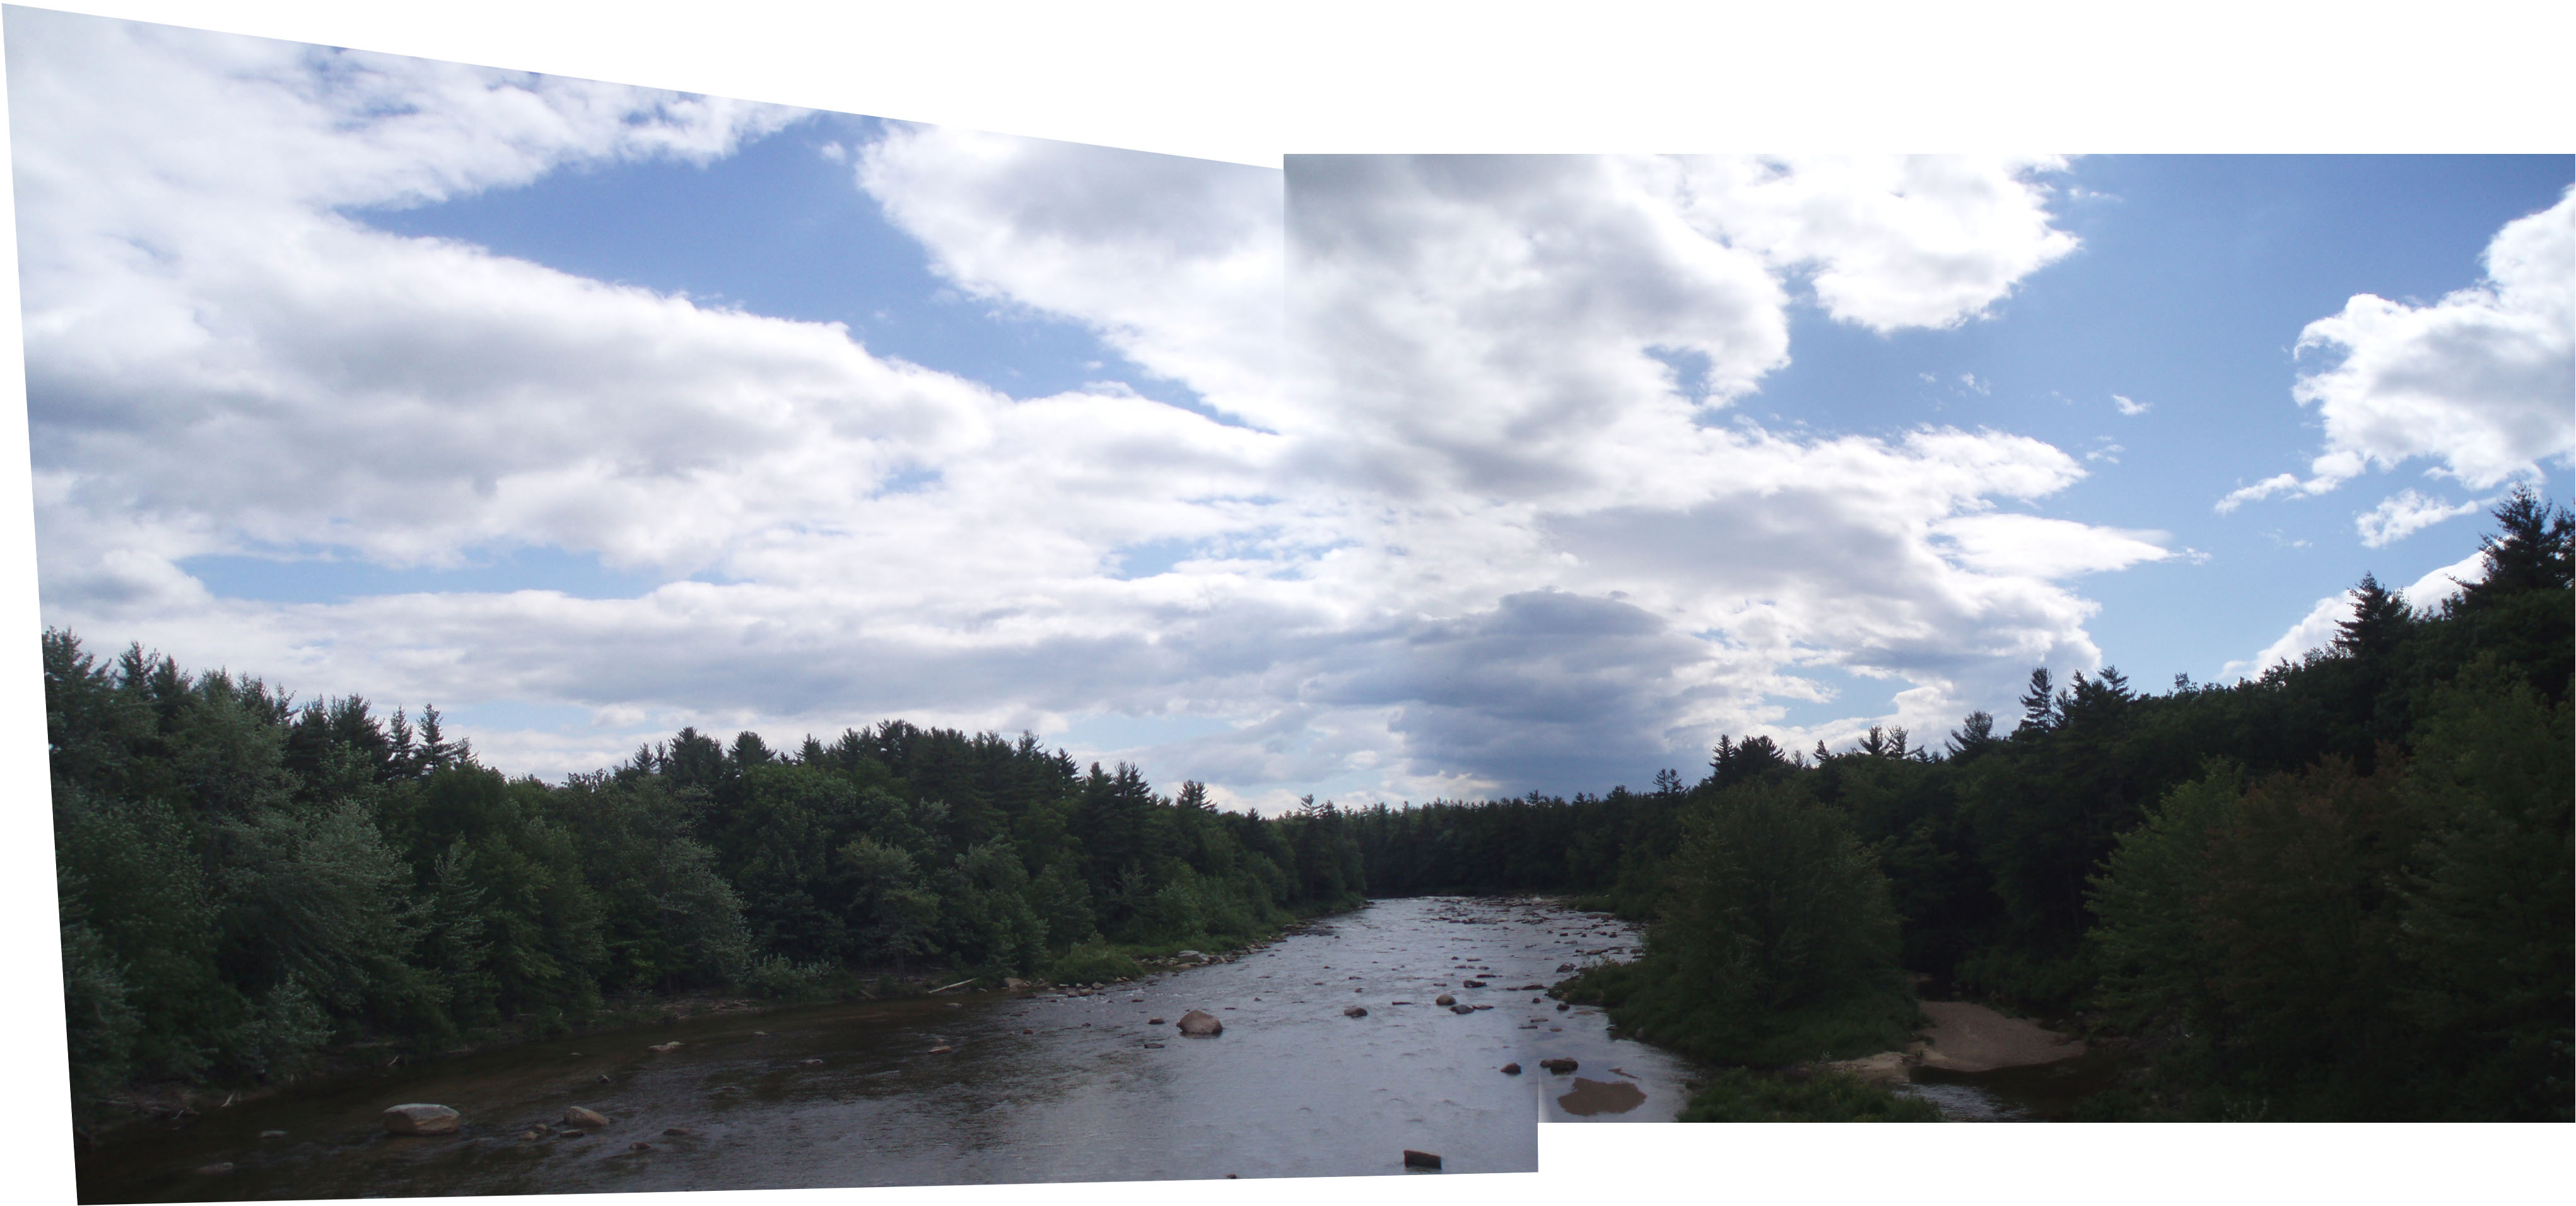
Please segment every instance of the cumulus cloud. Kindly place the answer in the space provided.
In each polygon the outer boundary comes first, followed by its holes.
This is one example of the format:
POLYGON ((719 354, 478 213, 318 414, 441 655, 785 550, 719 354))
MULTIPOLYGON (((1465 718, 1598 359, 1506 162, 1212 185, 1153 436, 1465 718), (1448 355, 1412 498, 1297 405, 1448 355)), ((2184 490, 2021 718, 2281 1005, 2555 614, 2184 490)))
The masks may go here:
POLYGON ((966 131, 907 126, 897 128, 859 154, 858 180, 896 222, 931 248, 937 269, 972 293, 1087 322, 1130 359, 1163 376, 1188 383, 1221 411, 1266 423, 1276 421, 1281 342, 1282 174, 1274 170, 966 131))
MULTIPOLYGON (((2228 662, 2219 673, 2222 679, 2256 674, 2280 664, 2296 665, 2311 651, 2330 647, 2339 634, 2339 625, 2351 618, 2358 595, 2349 590, 2321 599, 2280 637, 2249 659, 2228 662)), ((2482 580, 2486 568, 2482 552, 2427 573, 2413 583, 2393 592, 2411 608, 2426 612, 2437 610, 2444 601, 2460 593, 2465 585, 2482 580)))
POLYGON ((2313 461, 2308 481, 2285 474, 2230 494, 2218 505, 2222 513, 2246 501, 2288 491, 2321 494, 2374 467, 2385 470, 2416 459, 2433 462, 2428 471, 2478 490, 2541 473, 2542 462, 2576 456, 2576 190, 2547 210, 2507 223, 2483 254, 2484 280, 2421 306, 2365 294, 2352 297, 2341 312, 2312 322, 2301 333, 2298 351, 2334 362, 2302 373, 2292 389, 2299 404, 2316 406, 2326 431, 2326 447, 2313 461))
POLYGON ((2449 519, 2479 511, 2481 504, 2475 501, 2453 505, 2440 498, 2429 498, 2408 489, 2385 499, 2371 510, 2357 517, 2356 526, 2366 547, 2377 548, 2449 519))
MULTIPOLYGON (((764 681, 762 715, 799 714, 801 697, 852 708, 951 705, 920 684, 979 680, 921 669, 888 693, 799 691, 822 665, 853 680, 943 650, 960 658, 1059 646, 1074 667, 1084 646, 1208 604, 1169 583, 1121 583, 1102 574, 1118 547, 1161 539, 1254 551, 1269 573, 1301 556, 1262 546, 1301 538, 1286 508, 1251 516, 1267 453, 1258 434, 1128 395, 1078 394, 1016 403, 978 384, 871 356, 837 326, 773 319, 584 279, 456 243, 388 235, 344 212, 526 182, 549 168, 630 157, 708 157, 793 119, 796 112, 34 12, 12 18, 12 75, 42 574, 48 619, 90 632, 143 633, 188 655, 401 698, 530 697, 608 707, 752 709, 745 685, 764 681), (213 598, 179 563, 207 553, 342 557, 390 565, 455 565, 491 547, 553 547, 673 578, 705 570, 727 583, 673 582, 641 600, 438 595, 286 609, 213 598), (532 659, 504 673, 500 650, 532 659)), ((1098 702, 1066 695, 964 708, 987 721, 1098 702)))
POLYGON ((1692 159, 1681 169, 1685 210, 1699 228, 1809 274, 1816 297, 1835 318, 1884 332, 1906 327, 1947 327, 1981 317, 2024 276, 2075 251, 2077 239, 2051 225, 2044 178, 2065 166, 2061 159, 1918 156, 1692 159))
POLYGON ((1881 330, 1969 322, 2074 244, 2046 222, 2045 161, 1299 158, 1278 172, 902 126, 847 152, 852 178, 962 292, 1087 323, 1116 349, 1198 392, 1222 420, 1106 388, 1016 401, 980 384, 872 355, 837 327, 726 310, 364 224, 359 212, 515 186, 580 165, 718 156, 797 119, 793 111, 27 11, 12 14, 10 49, 42 581, 48 621, 313 688, 461 707, 521 700, 588 720, 471 733, 515 771, 588 770, 681 723, 794 735, 899 713, 920 722, 1058 732, 1074 716, 1221 717, 1226 727, 1140 752, 1157 778, 1198 775, 1248 804, 1319 789, 1351 798, 1594 787, 1693 762, 1719 731, 1829 736, 1876 718, 1930 730, 2009 695, 2030 664, 2096 664, 2073 579, 2167 556, 2160 537, 2017 512, 2083 477, 2078 460, 2027 436, 1934 427, 1883 437, 1777 434, 1733 409, 1789 358, 1787 309, 1804 287, 1835 317, 1881 330), (547 592, 396 594, 286 605, 214 596, 185 566, 215 552, 438 567, 531 545, 647 572, 662 584, 631 599, 547 592), (1889 688, 1817 731, 1777 724, 1827 667, 1889 688))

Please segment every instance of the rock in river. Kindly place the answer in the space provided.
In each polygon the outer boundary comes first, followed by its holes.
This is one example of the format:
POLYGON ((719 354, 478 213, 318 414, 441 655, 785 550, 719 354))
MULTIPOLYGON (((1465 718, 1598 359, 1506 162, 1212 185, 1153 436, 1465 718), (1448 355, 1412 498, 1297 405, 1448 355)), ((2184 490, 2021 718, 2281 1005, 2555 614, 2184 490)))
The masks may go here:
POLYGON ((1462 1015, 1469 1014, 1475 1011, 1477 1007, 1463 1004, 1452 1004, 1449 1008, 1454 1013, 1462 1015))
POLYGON ((1354 1018, 1365 1017, 1369 1011, 1363 1007, 1354 1005, 1345 1007, 1343 1011, 1344 1016, 1354 1018))
POLYGON ((1574 1072, 1579 1066, 1579 1061, 1570 1058, 1541 1059, 1540 1066, 1553 1074, 1562 1075, 1574 1072))
POLYGON ((582 1106, 568 1106, 561 1119, 566 1125, 590 1128, 602 1128, 609 1125, 610 1120, 603 1114, 582 1106))
POLYGON ((1452 1006, 1457 1003, 1453 994, 1443 993, 1434 998, 1434 1004, 1438 1006, 1452 1006))
POLYGON ((416 1135, 453 1134, 459 1128, 459 1113, 448 1106, 425 1103, 408 1103, 390 1107, 383 1112, 383 1124, 389 1133, 416 1135))
POLYGON ((1501 1067, 1500 1071, 1507 1075, 1520 1075, 1522 1071, 1521 1066, 1516 1062, 1506 1064, 1501 1067))
POLYGON ((1213 1037, 1222 1033, 1223 1023, 1212 1015, 1200 1010, 1193 1009, 1183 1014, 1178 1024, 1179 1030, 1183 1035, 1197 1037, 1213 1037))
POLYGON ((1416 1167, 1437 1170, 1442 1169, 1442 1159, 1439 1155, 1406 1148, 1402 1154, 1403 1166, 1410 1168, 1416 1167))

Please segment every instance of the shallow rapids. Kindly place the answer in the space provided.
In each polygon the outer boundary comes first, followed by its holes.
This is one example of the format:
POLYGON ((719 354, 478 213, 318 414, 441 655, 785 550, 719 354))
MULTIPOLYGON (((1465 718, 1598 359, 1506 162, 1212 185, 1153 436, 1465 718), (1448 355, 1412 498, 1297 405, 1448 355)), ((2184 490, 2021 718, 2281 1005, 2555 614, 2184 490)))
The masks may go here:
POLYGON ((1402 1174, 1404 1148, 1441 1154, 1445 1174, 1534 1171, 1536 1122, 1669 1121, 1684 1105, 1689 1067, 1672 1054, 1607 1035, 1605 1018, 1588 1007, 1561 1011, 1534 986, 1563 979, 1562 965, 1633 956, 1636 936, 1624 923, 1539 901, 1424 898, 1386 901, 1318 923, 1232 962, 1166 973, 1088 996, 1004 993, 727 1016, 522 1046, 217 1111, 176 1134, 129 1133, 79 1155, 84 1202, 444 1195, 1402 1174), (446 1104, 463 1114, 456 1135, 387 1136, 380 1111, 406 1101, 446 1104), (523 1137, 576 1105, 613 1120, 578 1137, 523 1137), (1218 1038, 1183 1038, 1172 1023, 1197 1008, 1224 1022, 1218 1038), (1462 1014, 1432 1002, 1444 991, 1472 1009, 1462 1014), (1539 1065, 1569 1058, 1578 1068, 1558 1074, 1539 1065))

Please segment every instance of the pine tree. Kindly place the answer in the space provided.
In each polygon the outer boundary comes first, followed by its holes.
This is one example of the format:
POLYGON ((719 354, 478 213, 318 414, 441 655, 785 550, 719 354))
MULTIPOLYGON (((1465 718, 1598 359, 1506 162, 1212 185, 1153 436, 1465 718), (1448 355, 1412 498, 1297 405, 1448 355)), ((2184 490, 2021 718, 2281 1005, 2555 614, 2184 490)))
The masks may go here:
POLYGON ((2414 614, 2402 597, 2386 589, 2369 573, 2350 592, 2355 599, 2352 617, 2338 623, 2338 635, 2334 643, 2337 649, 2355 658, 2378 659, 2392 652, 2415 622, 2414 614))
POLYGON ((2510 596, 2538 590, 2567 590, 2576 578, 2570 555, 2576 552, 2576 518, 2564 509, 2547 506, 2527 487, 2518 487, 2491 513, 2503 531, 2481 539, 2486 573, 2481 581, 2466 587, 2460 600, 2463 610, 2474 610, 2510 596))
POLYGON ((2034 735, 2046 732, 2055 727, 2059 717, 2059 703, 2052 691, 2052 678, 2045 667, 2034 669, 2030 677, 2028 689, 2019 701, 2024 708, 2024 715, 2015 735, 2026 731, 2034 735))

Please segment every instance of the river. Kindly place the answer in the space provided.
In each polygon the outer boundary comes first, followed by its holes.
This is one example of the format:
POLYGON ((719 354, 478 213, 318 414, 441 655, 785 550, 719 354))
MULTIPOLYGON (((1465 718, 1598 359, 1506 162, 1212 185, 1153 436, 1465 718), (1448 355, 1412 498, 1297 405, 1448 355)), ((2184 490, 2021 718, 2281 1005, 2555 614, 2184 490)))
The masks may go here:
POLYGON ((1556 983, 1562 965, 1634 955, 1635 930, 1611 918, 1532 899, 1417 898, 1385 901, 1315 923, 1234 961, 1155 975, 1092 995, 995 993, 714 1017, 481 1053, 215 1110, 174 1134, 135 1128, 78 1154, 80 1199, 105 1202, 913 1185, 1402 1174, 1404 1148, 1439 1154, 1446 1174, 1536 1170, 1535 1122, 1670 1121, 1684 1105, 1692 1069, 1676 1055, 1610 1036, 1598 1010, 1567 1008, 1524 986, 1556 983), (463 1115, 456 1135, 411 1138, 383 1133, 381 1111, 407 1101, 446 1104, 463 1115), (579 1137, 527 1134, 578 1104, 613 1121, 579 1137), (1173 1024, 1190 1008, 1213 1013, 1226 1027, 1217 1038, 1181 1038, 1173 1024), (1442 991, 1479 1008, 1463 1015, 1432 1003, 1442 991), (1571 1075, 1541 1070, 1541 1059, 1575 1059, 1571 1075))

